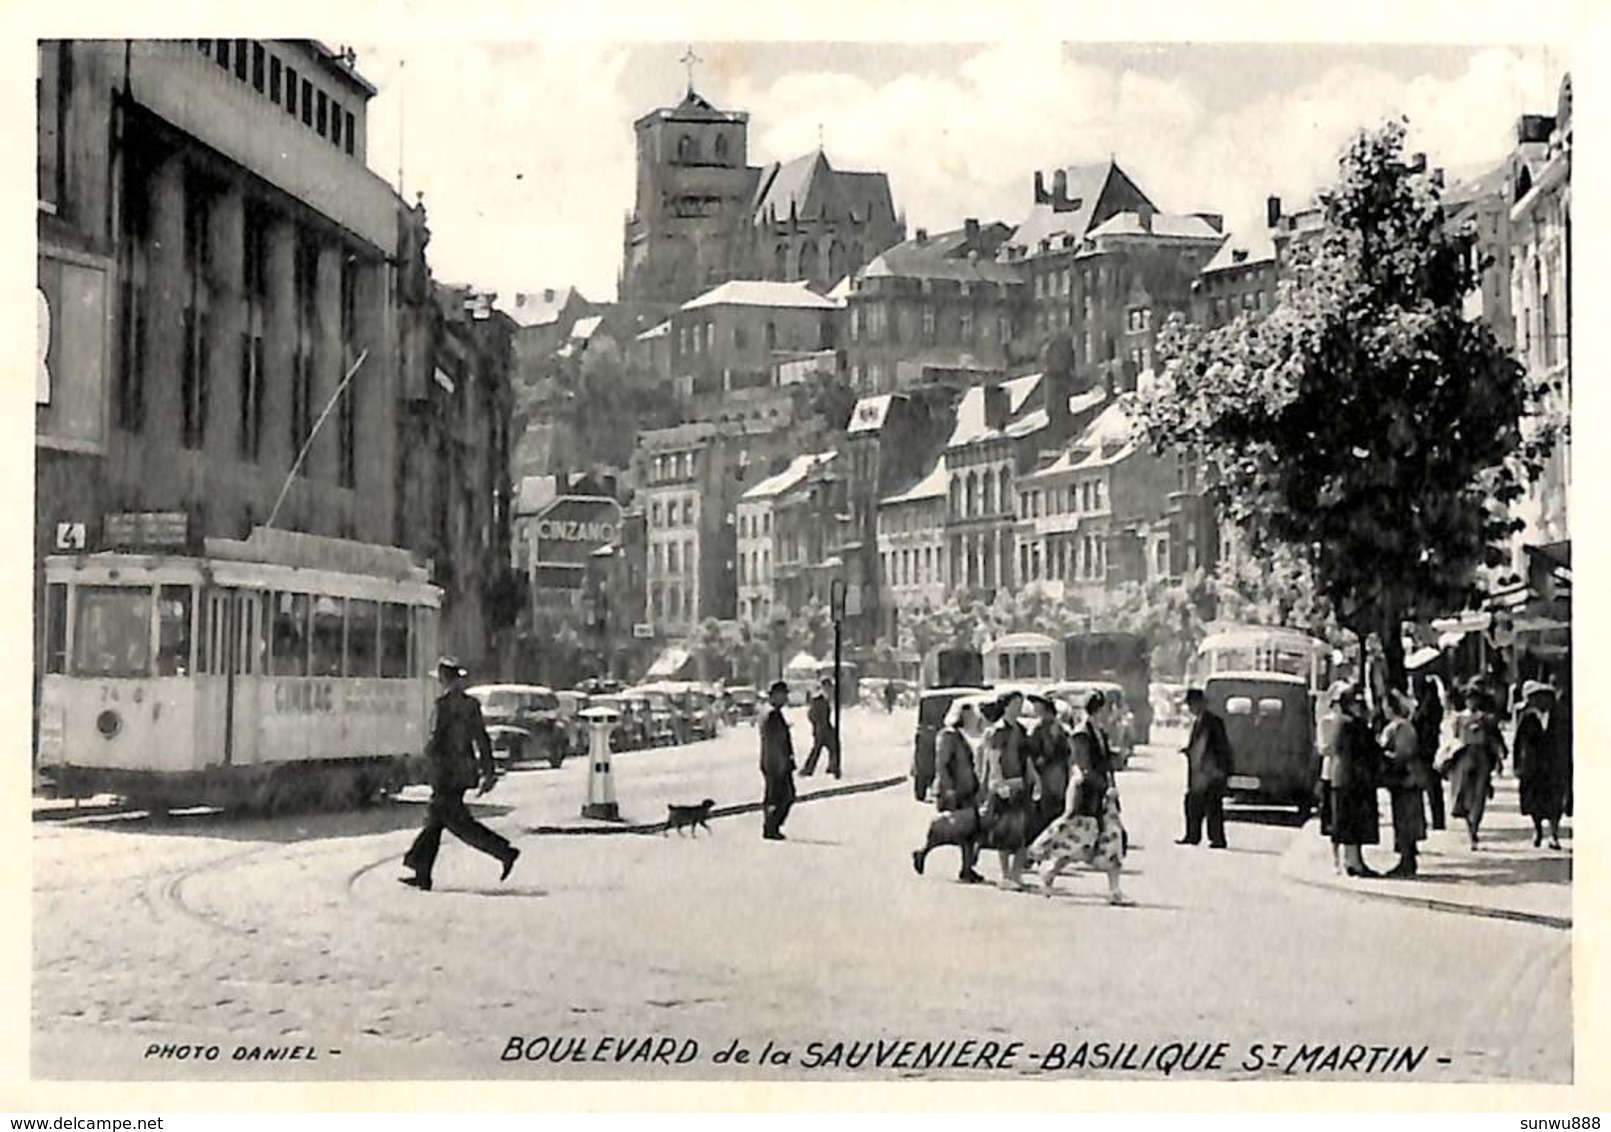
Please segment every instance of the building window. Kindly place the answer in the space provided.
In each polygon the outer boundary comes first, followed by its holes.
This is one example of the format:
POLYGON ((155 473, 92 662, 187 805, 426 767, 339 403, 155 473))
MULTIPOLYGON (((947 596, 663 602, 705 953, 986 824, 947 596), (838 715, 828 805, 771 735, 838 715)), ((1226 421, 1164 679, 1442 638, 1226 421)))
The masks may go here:
POLYGON ((333 144, 340 147, 342 143, 343 117, 343 109, 339 103, 332 102, 330 123, 331 129, 330 137, 333 144))
MULTIPOLYGON (((341 486, 351 488, 356 486, 356 423, 357 411, 355 382, 349 380, 343 389, 338 410, 338 478, 341 486)), ((357 310, 357 267, 343 258, 340 275, 340 337, 343 361, 342 378, 346 378, 347 372, 357 360, 355 349, 357 310)))
POLYGON ((228 70, 230 57, 230 40, 220 39, 215 42, 215 61, 219 67, 228 70))
POLYGON ((347 154, 351 155, 355 154, 355 121, 352 112, 345 112, 344 117, 344 147, 347 154))
POLYGON ((252 44, 252 85, 257 92, 263 93, 265 89, 266 52, 262 44, 252 44))
POLYGON ((190 450, 202 447, 205 437, 209 395, 208 371, 210 302, 207 274, 211 260, 209 245, 210 206, 206 190, 192 181, 185 186, 184 249, 184 305, 181 316, 183 337, 181 379, 181 444, 190 450))
POLYGON ((329 104, 327 96, 323 90, 319 90, 316 95, 315 129, 320 136, 326 136, 328 127, 328 114, 329 104))
POLYGON ((148 312, 147 292, 149 217, 149 184, 143 172, 130 164, 125 170, 123 207, 120 214, 122 237, 120 241, 119 322, 122 330, 117 375, 117 423, 123 429, 137 433, 143 429, 148 312))
POLYGON ((41 42, 37 46, 38 69, 36 81, 38 137, 37 200, 55 210, 61 206, 67 147, 66 140, 70 85, 68 81, 71 65, 68 44, 58 41, 41 42))
POLYGON ((934 340, 936 329, 936 314, 932 306, 926 304, 922 310, 922 331, 926 339, 930 341, 934 340))
POLYGON ((276 104, 280 103, 282 95, 282 63, 277 57, 269 57, 269 96, 271 101, 276 104))
POLYGON ((314 88, 309 80, 303 79, 301 83, 301 117, 304 125, 311 126, 314 120, 313 114, 314 106, 314 88))
MULTIPOLYGON (((293 345, 293 367, 289 423, 292 461, 297 460, 310 436, 313 422, 314 362, 314 344, 317 325, 316 287, 318 246, 310 239, 305 237, 297 242, 294 258, 294 291, 296 298, 296 321, 293 345)), ((298 468, 298 474, 307 475, 307 469, 305 463, 298 468)))
POLYGON ((242 81, 246 81, 248 77, 248 41, 244 39, 235 39, 232 53, 235 73, 237 78, 242 81))
POLYGON ((298 73, 294 67, 287 66, 286 71, 285 106, 287 113, 294 117, 298 114, 299 98, 299 84, 298 73))
POLYGON ((264 342, 263 334, 245 331, 241 336, 239 420, 239 451, 244 460, 254 463, 260 459, 263 418, 264 342))

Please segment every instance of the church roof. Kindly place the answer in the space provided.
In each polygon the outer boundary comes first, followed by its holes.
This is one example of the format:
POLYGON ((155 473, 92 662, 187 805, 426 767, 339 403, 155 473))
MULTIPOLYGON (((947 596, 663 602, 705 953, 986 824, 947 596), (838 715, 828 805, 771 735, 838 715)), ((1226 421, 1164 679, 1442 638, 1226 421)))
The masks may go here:
POLYGON ((864 222, 875 209, 894 217, 894 207, 887 174, 880 172, 860 172, 835 170, 821 149, 785 163, 774 163, 760 168, 753 208, 754 221, 761 224, 771 218, 786 219, 792 214, 798 217, 851 214, 864 222))

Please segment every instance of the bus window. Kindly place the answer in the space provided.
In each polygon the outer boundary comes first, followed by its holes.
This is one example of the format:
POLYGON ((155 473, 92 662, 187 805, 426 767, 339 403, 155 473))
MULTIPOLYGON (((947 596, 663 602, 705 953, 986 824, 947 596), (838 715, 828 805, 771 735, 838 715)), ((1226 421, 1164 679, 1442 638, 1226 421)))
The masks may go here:
POLYGON ((380 630, 380 675, 385 678, 406 678, 411 674, 408 660, 409 610, 407 606, 395 603, 388 603, 383 606, 380 630))
POLYGON ((320 596, 313 600, 312 618, 310 675, 320 677, 340 677, 342 673, 345 620, 344 599, 320 596))
POLYGON ((376 602, 353 599, 348 601, 346 675, 353 677, 373 677, 377 675, 377 639, 379 619, 376 602))
POLYGON ((47 586, 47 596, 45 650, 45 672, 53 674, 60 674, 66 672, 67 602, 67 585, 56 582, 47 586))
POLYGON ((998 676, 1002 679, 1009 679, 1013 676, 1011 667, 1012 659, 1010 655, 1003 653, 998 660, 998 676))
POLYGON ((77 588, 73 667, 77 675, 109 677, 144 677, 150 674, 152 591, 144 588, 105 586, 81 586, 77 588))
POLYGON ((156 658, 156 675, 161 676, 188 676, 192 670, 192 625, 193 591, 190 586, 165 585, 158 588, 158 646, 156 658))
POLYGON ((1281 716, 1283 710, 1283 704, 1281 700, 1276 698, 1261 698, 1258 704, 1259 716, 1268 718, 1281 716))
POLYGON ((271 671, 274 676, 303 676, 307 674, 308 652, 308 622, 309 600, 307 595, 285 592, 271 594, 272 620, 271 671))
POLYGON ((1226 711, 1228 715, 1250 715, 1252 711, 1252 702, 1249 697, 1241 696, 1228 697, 1226 704, 1226 711))

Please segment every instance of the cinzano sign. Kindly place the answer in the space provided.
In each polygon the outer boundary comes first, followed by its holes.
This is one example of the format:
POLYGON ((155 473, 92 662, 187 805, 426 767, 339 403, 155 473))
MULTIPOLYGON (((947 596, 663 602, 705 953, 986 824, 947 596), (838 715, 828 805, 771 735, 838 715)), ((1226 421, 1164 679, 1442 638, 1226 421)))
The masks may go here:
POLYGON ((582 566, 595 551, 616 541, 620 535, 622 512, 619 503, 607 497, 585 496, 561 496, 548 505, 535 519, 536 564, 540 566, 582 566))

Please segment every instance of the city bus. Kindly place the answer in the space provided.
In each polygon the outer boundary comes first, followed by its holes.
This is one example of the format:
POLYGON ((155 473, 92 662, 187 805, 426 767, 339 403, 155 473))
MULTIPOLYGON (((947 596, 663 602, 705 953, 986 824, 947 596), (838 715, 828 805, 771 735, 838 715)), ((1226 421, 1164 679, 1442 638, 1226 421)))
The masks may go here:
POLYGON ((1133 718, 1133 743, 1142 745, 1150 742, 1153 717, 1151 698, 1151 643, 1144 635, 1126 632, 1095 632, 1067 635, 1063 642, 1063 678, 1070 681, 1105 681, 1117 684, 1121 687, 1133 718))

